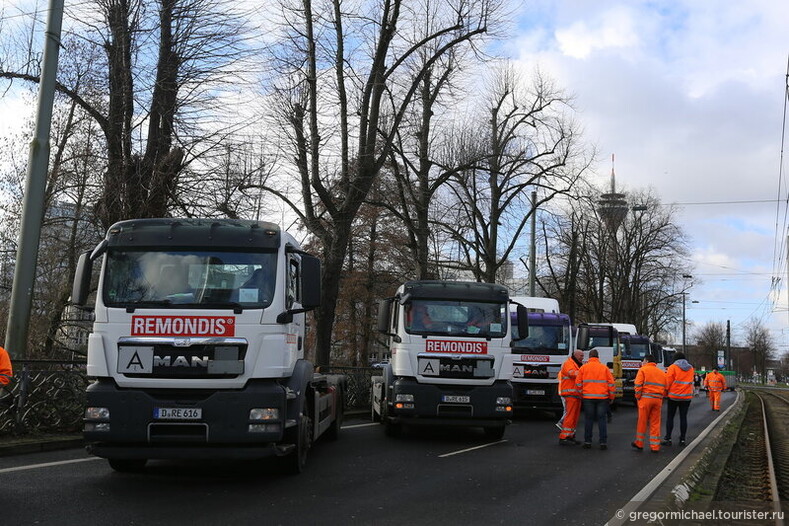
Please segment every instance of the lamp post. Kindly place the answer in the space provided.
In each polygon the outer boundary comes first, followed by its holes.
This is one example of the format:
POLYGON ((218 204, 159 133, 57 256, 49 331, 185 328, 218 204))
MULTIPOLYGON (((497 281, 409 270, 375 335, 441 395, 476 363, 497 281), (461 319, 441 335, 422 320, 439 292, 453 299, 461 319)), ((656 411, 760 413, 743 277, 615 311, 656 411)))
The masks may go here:
MULTIPOLYGON (((687 291, 683 289, 682 293, 683 297, 682 312, 682 349, 683 355, 686 351, 686 301, 687 291)), ((692 275, 687 274, 683 274, 682 277, 684 279, 692 279, 692 275)))

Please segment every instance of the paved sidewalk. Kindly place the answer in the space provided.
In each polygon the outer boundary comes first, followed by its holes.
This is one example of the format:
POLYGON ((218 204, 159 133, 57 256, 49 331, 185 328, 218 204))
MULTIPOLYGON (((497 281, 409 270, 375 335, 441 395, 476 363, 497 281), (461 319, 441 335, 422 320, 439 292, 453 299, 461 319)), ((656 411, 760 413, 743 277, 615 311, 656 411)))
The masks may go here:
POLYGON ((34 435, 12 436, 0 436, 0 457, 22 454, 83 447, 83 439, 81 433, 74 433, 70 434, 56 434, 34 435))

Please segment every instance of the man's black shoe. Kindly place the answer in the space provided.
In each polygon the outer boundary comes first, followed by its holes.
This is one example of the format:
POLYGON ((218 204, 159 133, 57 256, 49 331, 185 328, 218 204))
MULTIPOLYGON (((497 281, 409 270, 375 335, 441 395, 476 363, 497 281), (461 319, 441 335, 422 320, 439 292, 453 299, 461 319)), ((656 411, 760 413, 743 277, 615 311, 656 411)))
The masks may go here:
POLYGON ((631 446, 636 449, 640 451, 644 449, 643 448, 642 446, 638 446, 635 441, 631 443, 631 446))

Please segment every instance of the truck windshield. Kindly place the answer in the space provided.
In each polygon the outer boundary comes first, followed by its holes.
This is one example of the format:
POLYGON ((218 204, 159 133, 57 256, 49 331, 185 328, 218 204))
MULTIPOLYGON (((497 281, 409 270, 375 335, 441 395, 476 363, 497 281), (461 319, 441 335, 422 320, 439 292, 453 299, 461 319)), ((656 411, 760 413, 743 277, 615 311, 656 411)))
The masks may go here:
POLYGON ((562 355, 568 355, 569 335, 569 328, 560 325, 556 326, 545 326, 535 325, 530 322, 528 336, 514 342, 512 352, 515 353, 523 353, 525 351, 531 354, 562 355))
POLYGON ((103 300, 107 307, 144 307, 148 306, 181 308, 190 306, 264 308, 270 305, 273 297, 276 272, 276 253, 260 253, 182 250, 160 251, 114 249, 108 251, 104 277, 103 300))
POLYGON ((642 359, 650 353, 649 343, 645 342, 633 342, 629 340, 624 340, 623 345, 623 357, 633 359, 642 359))
POLYGON ((417 334, 444 335, 500 338, 505 336, 507 328, 506 319, 507 308, 505 303, 466 302, 462 301, 420 300, 411 301, 405 305, 405 328, 408 333, 417 334))

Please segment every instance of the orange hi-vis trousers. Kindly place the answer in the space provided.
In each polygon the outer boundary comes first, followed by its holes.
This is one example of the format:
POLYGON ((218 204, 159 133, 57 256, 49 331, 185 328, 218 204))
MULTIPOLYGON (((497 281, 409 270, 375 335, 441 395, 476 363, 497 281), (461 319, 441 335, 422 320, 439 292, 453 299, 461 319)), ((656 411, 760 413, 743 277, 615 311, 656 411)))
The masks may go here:
POLYGON ((652 451, 659 451, 660 447, 661 434, 661 416, 662 398, 653 398, 643 397, 638 402, 638 417, 635 444, 640 447, 644 447, 645 434, 647 430, 647 423, 649 423, 649 445, 652 451))
POLYGON ((715 390, 710 390, 708 391, 711 404, 711 410, 720 410, 721 391, 715 390))
POLYGON ((564 396, 565 406, 565 416, 561 423, 561 431, 559 435, 560 439, 570 438, 575 436, 576 428, 580 413, 582 402, 580 397, 572 396, 564 396))

